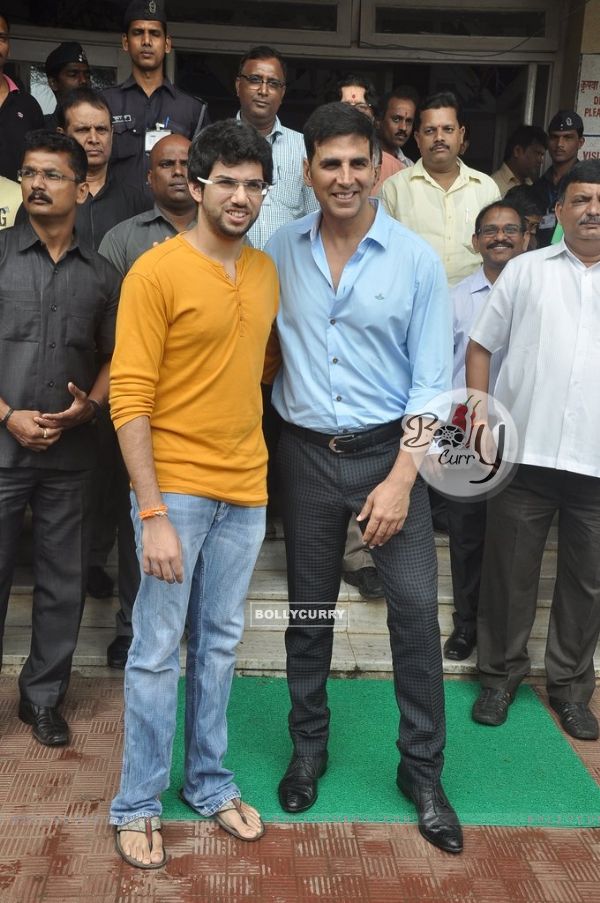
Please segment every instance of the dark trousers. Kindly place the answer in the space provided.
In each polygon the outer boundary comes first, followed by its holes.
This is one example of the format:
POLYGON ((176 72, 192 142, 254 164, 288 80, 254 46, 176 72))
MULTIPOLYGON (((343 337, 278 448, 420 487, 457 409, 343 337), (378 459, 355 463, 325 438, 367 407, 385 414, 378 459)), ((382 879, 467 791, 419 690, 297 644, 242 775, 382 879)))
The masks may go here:
POLYGON ((482 686, 500 688, 514 692, 531 667, 527 646, 536 613, 538 586, 545 543, 554 514, 559 511, 557 576, 550 614, 545 660, 547 686, 550 695, 562 701, 589 702, 595 686, 593 657, 600 632, 600 479, 568 472, 520 464, 511 484, 488 502, 487 525, 478 621, 478 660, 482 686))
MULTIPOLYGON (((381 547, 373 550, 373 557, 385 589, 396 698, 401 714, 398 745, 402 758, 402 768, 413 780, 424 783, 437 779, 442 771, 445 725, 440 635, 437 617, 437 561, 426 485, 418 478, 413 488, 408 516, 402 531, 381 547)), ((339 591, 342 561, 349 517, 352 511, 359 513, 369 492, 389 474, 398 452, 398 438, 357 453, 338 455, 294 435, 284 426, 279 446, 278 461, 282 493, 290 607, 297 610, 334 609, 339 591)), ((330 713, 327 704, 326 682, 330 669, 334 631, 331 623, 313 625, 290 624, 286 632, 287 669, 291 706, 288 725, 297 754, 318 754, 327 747, 330 713)))
POLYGON ((20 674, 19 687, 22 698, 36 705, 55 706, 61 702, 67 690, 83 607, 89 545, 90 471, 49 470, 38 468, 0 468, 0 627, 3 638, 6 614, 21 530, 27 505, 31 506, 34 581, 32 615, 32 635, 30 652, 20 674))
POLYGON ((131 509, 129 477, 125 467, 114 428, 107 411, 98 417, 98 463, 94 471, 93 486, 92 537, 90 555, 90 564, 104 566, 116 540, 118 552, 118 590, 120 607, 116 615, 116 635, 132 636, 132 612, 140 581, 140 569, 136 549, 134 532, 130 514, 131 509))
POLYGON ((453 620, 455 628, 463 628, 475 634, 485 536, 486 512, 486 503, 481 501, 477 502, 461 502, 448 499, 446 503, 454 608, 453 620))

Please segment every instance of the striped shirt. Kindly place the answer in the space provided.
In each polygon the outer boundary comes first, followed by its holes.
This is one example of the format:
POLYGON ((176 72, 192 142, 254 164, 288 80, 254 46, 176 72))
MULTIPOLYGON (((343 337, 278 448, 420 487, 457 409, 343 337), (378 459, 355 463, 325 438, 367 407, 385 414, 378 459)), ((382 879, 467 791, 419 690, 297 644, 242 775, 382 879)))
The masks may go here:
POLYGON ((304 141, 301 133, 282 126, 280 120, 276 117, 272 131, 266 138, 272 146, 273 160, 273 186, 264 200, 259 217, 248 233, 248 239, 251 245, 262 250, 268 240, 278 228, 309 213, 320 209, 312 189, 304 185, 303 162, 306 156, 304 141))

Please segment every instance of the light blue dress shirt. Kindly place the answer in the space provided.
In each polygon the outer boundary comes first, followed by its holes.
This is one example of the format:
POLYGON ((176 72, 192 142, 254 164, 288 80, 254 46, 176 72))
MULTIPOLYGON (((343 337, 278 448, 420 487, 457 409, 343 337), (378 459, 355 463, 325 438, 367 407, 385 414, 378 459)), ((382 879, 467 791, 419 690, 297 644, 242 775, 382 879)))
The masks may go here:
POLYGON ((446 277, 440 259, 427 243, 388 215, 376 200, 369 201, 378 207, 374 222, 343 270, 335 292, 320 233, 320 211, 278 229, 265 248, 277 265, 280 281, 280 309, 276 320, 284 364, 275 379, 272 401, 285 421, 327 434, 371 428, 400 418, 406 413, 448 413, 431 406, 434 398, 450 388, 452 368, 452 318, 446 277))
MULTIPOLYGON (((480 312, 488 298, 492 287, 481 266, 478 270, 451 288, 450 293, 453 306, 454 358, 453 373, 453 389, 464 388, 466 383, 465 372, 465 362, 466 352, 469 341, 469 334, 480 312)), ((498 351, 491 356, 490 369, 489 392, 493 394, 500 366, 504 356, 504 351, 498 351)))

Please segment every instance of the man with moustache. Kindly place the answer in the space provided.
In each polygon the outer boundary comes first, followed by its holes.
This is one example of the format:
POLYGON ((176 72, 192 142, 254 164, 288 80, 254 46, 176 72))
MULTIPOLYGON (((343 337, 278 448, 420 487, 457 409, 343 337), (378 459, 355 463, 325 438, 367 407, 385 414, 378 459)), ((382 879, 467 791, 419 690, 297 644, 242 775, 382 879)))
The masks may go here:
MULTIPOLYGON (((170 237, 192 228, 196 222, 196 205, 189 191, 187 179, 188 155, 191 142, 182 135, 168 135, 154 145, 150 155, 149 181, 155 201, 153 209, 126 220, 112 228, 103 239, 99 251, 124 276, 141 254, 170 237)), ((119 594, 120 606, 116 616, 116 636, 107 648, 107 662, 110 668, 124 668, 133 636, 132 621, 132 610, 139 586, 140 575, 130 514, 129 479, 117 446, 115 452, 113 500, 116 504, 116 521, 119 544, 119 594)))
POLYGON ((58 710, 67 690, 83 606, 89 537, 90 476, 95 462, 96 431, 93 424, 108 395, 108 375, 120 281, 115 269, 92 249, 80 243, 74 230, 77 206, 87 197, 85 153, 75 140, 50 130, 31 131, 19 175, 28 222, 0 232, 0 616, 3 629, 24 514, 28 504, 32 510, 34 583, 31 650, 19 677, 19 718, 32 726, 33 737, 47 747, 68 744, 70 728, 58 710))
POLYGON ((395 88, 383 97, 381 105, 381 115, 379 121, 378 136, 383 150, 395 156, 404 167, 410 167, 414 165, 413 161, 404 154, 403 148, 412 135, 418 103, 418 93, 413 87, 400 85, 395 88))
POLYGON ((597 160, 576 164, 563 179, 555 211, 565 235, 559 243, 516 258, 506 265, 470 333, 467 357, 467 384, 474 393, 488 390, 491 354, 503 354, 494 395, 511 413, 519 438, 514 480, 488 502, 488 519, 477 627, 481 692, 471 711, 474 721, 494 727, 504 723, 518 687, 531 668, 527 646, 536 611, 539 576, 546 539, 555 514, 559 511, 557 575, 550 615, 545 658, 546 683, 550 703, 566 732, 580 741, 598 739, 598 721, 588 707, 596 684, 593 658, 600 631, 600 582, 598 578, 598 550, 600 546, 600 369, 598 365, 598 340, 600 333, 600 165, 597 160))
MULTIPOLYGON (((465 388, 465 356, 471 328, 477 316, 488 300, 491 289, 508 261, 527 250, 529 238, 525 219, 511 203, 505 200, 486 206, 477 216, 472 240, 475 250, 482 256, 483 264, 479 269, 452 288, 454 349, 453 389, 465 388)), ((457 662, 466 659, 472 652, 476 642, 476 625, 485 530, 486 501, 446 499, 451 569, 454 605, 454 628, 444 646, 444 657, 457 662)), ((502 355, 494 355, 488 392, 492 395, 502 355)))
POLYGON ((191 139, 209 122, 207 104, 200 98, 191 96, 172 84, 164 74, 164 57, 172 51, 172 41, 168 33, 164 0, 131 0, 125 12, 123 25, 122 48, 131 57, 132 71, 130 77, 120 85, 106 89, 103 93, 111 111, 114 134, 112 165, 118 178, 150 197, 147 179, 150 152, 155 142, 169 133, 181 134, 191 139))
POLYGON ((196 813, 215 817, 221 827, 241 840, 256 841, 265 830, 257 810, 243 802, 232 773, 222 764, 227 748, 226 713, 237 647, 242 635, 246 593, 265 532, 266 450, 262 436, 260 384, 268 336, 277 310, 277 275, 271 258, 243 242, 257 216, 272 179, 271 146, 253 128, 231 119, 209 126, 193 141, 188 162, 188 185, 199 212, 196 226, 143 254, 125 277, 119 308, 116 350, 111 375, 111 412, 133 488, 131 505, 144 570, 133 611, 134 636, 126 666, 125 743, 120 789, 111 806, 110 822, 117 826, 117 848, 127 863, 140 868, 160 868, 166 860, 161 834, 159 796, 168 786, 176 714, 180 640, 188 620, 185 733, 185 777, 180 796, 196 813))
POLYGON ((429 96, 417 110, 415 138, 422 157, 414 166, 399 173, 386 180, 381 193, 383 204, 390 214, 430 243, 440 256, 450 284, 454 285, 476 270, 481 265, 481 257, 474 249, 471 241, 476 215, 486 205, 500 198, 499 189, 490 177, 467 166, 460 158, 459 154, 464 134, 464 127, 458 102, 451 92, 444 92, 429 96))
POLYGON ((88 162, 87 181, 89 191, 85 202, 78 208, 76 225, 80 239, 97 250, 106 232, 118 223, 148 209, 150 202, 141 192, 120 180, 109 164, 113 135, 108 105, 100 94, 88 87, 81 87, 68 94, 56 112, 58 129, 78 141, 86 153, 88 162))
POLYGON ((410 450, 419 416, 435 410, 435 398, 451 386, 451 322, 446 280, 440 261, 426 243, 389 217, 377 200, 370 197, 376 176, 373 122, 347 103, 331 103, 316 109, 305 124, 306 180, 314 189, 322 211, 279 229, 266 248, 278 266, 281 302, 277 328, 283 363, 274 383, 273 402, 284 421, 277 459, 283 488, 283 512, 291 618, 285 637, 291 710, 288 724, 295 750, 278 788, 281 806, 290 813, 307 811, 317 799, 318 780, 327 768, 329 721, 326 687, 333 645, 333 615, 339 591, 344 542, 350 515, 356 513, 384 586, 397 702, 400 710, 398 787, 416 806, 421 834, 431 843, 452 854, 462 851, 462 828, 441 786, 445 732, 441 650, 437 617, 437 571, 434 539, 426 487, 417 472, 418 463, 410 450))

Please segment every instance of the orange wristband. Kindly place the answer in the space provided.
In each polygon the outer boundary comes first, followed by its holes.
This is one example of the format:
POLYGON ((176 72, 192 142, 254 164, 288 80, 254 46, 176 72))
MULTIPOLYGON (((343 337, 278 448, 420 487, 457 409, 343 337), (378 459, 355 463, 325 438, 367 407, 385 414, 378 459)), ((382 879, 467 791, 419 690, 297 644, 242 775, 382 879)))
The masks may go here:
POLYGON ((142 521, 156 516, 161 517, 167 517, 168 508, 165 504, 146 509, 140 511, 138 516, 142 521))

